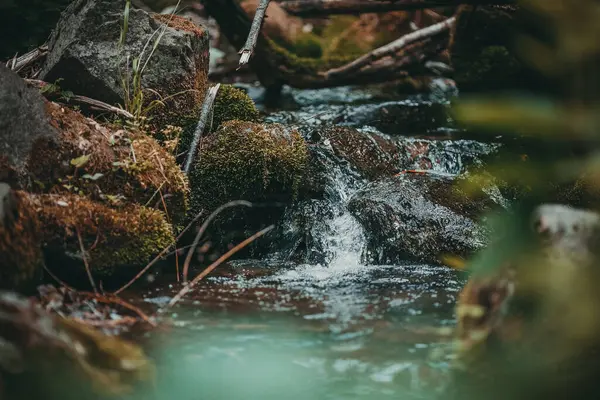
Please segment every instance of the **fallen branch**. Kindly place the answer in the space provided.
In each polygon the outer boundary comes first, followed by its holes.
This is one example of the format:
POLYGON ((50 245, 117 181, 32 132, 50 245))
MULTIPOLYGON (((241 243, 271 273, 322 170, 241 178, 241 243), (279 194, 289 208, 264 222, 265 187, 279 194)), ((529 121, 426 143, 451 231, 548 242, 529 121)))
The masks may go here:
POLYGON ((379 13, 393 11, 405 11, 441 7, 455 7, 464 4, 482 5, 489 4, 513 4, 516 0, 297 0, 295 1, 283 1, 279 3, 288 13, 303 17, 315 17, 339 14, 379 13))
POLYGON ((455 24, 456 18, 454 16, 444 21, 408 34, 388 44, 378 48, 341 67, 330 69, 323 74, 328 77, 349 73, 360 69, 374 62, 387 56, 393 55, 397 53, 408 45, 415 42, 429 38, 442 32, 448 31, 455 24))
POLYGON ((194 162, 201 138, 211 113, 216 96, 220 87, 220 83, 219 83, 209 89, 206 94, 198 123, 195 129, 193 139, 189 149, 184 167, 184 172, 188 175, 194 162))
POLYGON ((252 24, 244 47, 240 50, 239 55, 240 53, 239 68, 248 63, 253 53, 256 46, 257 40, 265 17, 265 13, 270 2, 270 0, 261 0, 256 10, 252 24))
POLYGON ((274 228, 274 224, 256 233, 238 244, 215 261, 189 283, 182 288, 164 308, 158 310, 158 313, 162 313, 173 306, 199 282, 217 267, 239 251, 258 238, 267 233, 274 228))
MULTIPOLYGON (((118 107, 112 106, 101 101, 84 96, 76 95, 62 96, 52 91, 42 91, 43 95, 50 100, 66 103, 86 106, 96 110, 108 112, 129 119, 134 119, 133 115, 127 111, 118 107)), ((49 83, 40 80, 30 79, 25 79, 27 84, 33 87, 41 90, 49 85, 49 83)))
MULTIPOLYGON (((448 35, 438 35, 415 42, 407 46, 398 56, 391 60, 387 59, 376 60, 356 70, 338 74, 325 74, 326 71, 344 65, 338 59, 310 59, 302 58, 290 53, 260 32, 254 50, 255 55, 249 60, 249 64, 264 87, 276 97, 277 90, 286 84, 296 88, 320 88, 350 85, 370 84, 400 80, 410 76, 431 75, 431 71, 426 70, 422 64, 427 61, 434 60, 448 47, 448 35)), ((201 0, 206 12, 218 22, 222 33, 234 47, 241 47, 248 35, 252 21, 235 0, 201 0)))
POLYGON ((45 44, 19 57, 15 57, 12 59, 6 62, 6 66, 12 70, 18 72, 32 65, 38 61, 45 59, 48 53, 48 46, 45 44))
POLYGON ((202 236, 206 230, 208 226, 220 212, 227 208, 236 206, 240 205, 248 207, 252 207, 252 203, 247 201, 239 200, 229 202, 217 208, 205 221, 198 231, 196 236, 187 255, 184 263, 183 272, 183 284, 187 283, 188 272, 192 257, 199 243, 202 236))

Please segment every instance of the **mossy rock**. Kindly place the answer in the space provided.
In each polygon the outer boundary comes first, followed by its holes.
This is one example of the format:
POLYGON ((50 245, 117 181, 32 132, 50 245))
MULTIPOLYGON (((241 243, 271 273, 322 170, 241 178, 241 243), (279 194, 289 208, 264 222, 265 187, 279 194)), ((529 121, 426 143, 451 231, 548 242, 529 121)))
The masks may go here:
POLYGON ((28 163, 28 175, 34 184, 30 189, 38 193, 75 193, 87 196, 94 200, 100 200, 109 205, 119 205, 130 203, 153 206, 167 213, 170 221, 176 224, 184 220, 188 204, 188 188, 187 179, 176 162, 173 155, 160 146, 156 140, 144 134, 131 132, 115 127, 103 126, 79 113, 52 103, 47 103, 47 112, 50 117, 50 123, 59 133, 58 141, 42 138, 33 143, 28 163))
POLYGON ((219 90, 215 99, 213 111, 212 126, 212 131, 216 131, 224 122, 233 120, 253 122, 258 122, 260 115, 253 100, 249 97, 247 93, 242 90, 230 85, 225 84, 220 86, 219 90))
POLYGON ((519 78, 525 71, 523 65, 515 55, 513 40, 517 25, 518 7, 514 6, 462 6, 459 12, 457 22, 451 36, 450 51, 451 60, 456 72, 454 78, 461 90, 468 91, 503 90, 509 88, 516 88, 521 83, 519 78))
MULTIPOLYGON (((253 122, 259 122, 260 114, 255 104, 245 91, 228 84, 223 84, 220 87, 214 102, 212 117, 208 131, 213 132, 217 130, 224 122, 233 120, 253 122)), ((177 153, 180 154, 186 154, 192 141, 198 119, 187 122, 187 123, 180 136, 177 153)))
POLYGON ((205 139, 201 146, 198 159, 190 178, 192 190, 191 205, 194 214, 202 209, 211 210, 231 200, 266 201, 275 201, 288 202, 296 197, 303 178, 307 160, 307 149, 305 141, 297 131, 279 124, 262 124, 240 121, 230 121, 224 123, 218 131, 205 139))
MULTIPOLYGON (((144 266, 155 256, 174 242, 172 227, 167 222, 163 213, 157 210, 141 206, 131 205, 118 209, 110 208, 104 205, 76 195, 57 195, 45 194, 32 197, 42 227, 44 250, 47 256, 54 257, 66 256, 80 266, 80 272, 84 270, 84 259, 79 241, 80 237, 85 251, 85 259, 89 264, 92 274, 99 277, 108 277, 114 274, 122 275, 119 269, 128 268, 133 275, 138 271, 137 267, 144 266)), ((61 276, 66 271, 52 271, 61 276)))
POLYGON ((309 33, 304 33, 296 38, 294 42, 287 46, 285 46, 289 51, 295 54, 300 57, 311 58, 318 59, 322 57, 324 53, 321 41, 319 37, 313 34, 309 33))
POLYGON ((140 346, 115 336, 103 333, 84 322, 51 313, 30 298, 19 296, 13 292, 0 292, 0 311, 3 316, 0 325, 4 350, 0 356, 0 380, 2 384, 0 393, 4 399, 26 399, 45 398, 71 400, 85 398, 92 399, 129 398, 134 394, 144 391, 146 386, 151 386, 156 377, 156 367, 140 346))
POLYGON ((0 289, 29 289, 29 286, 42 276, 43 257, 41 250, 41 239, 40 228, 35 210, 27 195, 23 192, 13 190, 6 183, 0 183, 0 289))

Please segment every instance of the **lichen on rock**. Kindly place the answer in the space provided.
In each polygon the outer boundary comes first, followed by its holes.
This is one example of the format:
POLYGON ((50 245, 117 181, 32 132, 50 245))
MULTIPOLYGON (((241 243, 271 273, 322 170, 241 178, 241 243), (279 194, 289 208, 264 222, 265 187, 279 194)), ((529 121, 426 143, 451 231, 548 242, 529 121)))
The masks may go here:
POLYGON ((141 68, 141 86, 145 107, 155 99, 165 104, 145 113, 150 127, 158 132, 168 125, 180 126, 179 122, 183 117, 196 116, 199 111, 207 88, 208 60, 208 32, 203 28, 182 17, 167 15, 152 15, 133 7, 129 12, 127 36, 123 46, 119 46, 124 6, 123 1, 76 0, 64 12, 50 41, 48 57, 40 76, 44 80, 51 82, 61 78, 61 88, 112 104, 119 104, 129 108, 127 99, 135 96, 133 60, 139 57, 141 68), (129 86, 129 97, 126 93, 125 86, 129 86))
POLYGON ((94 275, 106 277, 119 272, 118 269, 143 266, 166 247, 174 242, 172 227, 167 222, 162 212, 142 206, 132 205, 117 209, 111 208, 76 195, 54 195, 45 194, 32 196, 32 200, 42 226, 44 249, 47 255, 56 256, 66 256, 75 261, 82 269, 84 256, 94 275), (83 256, 79 242, 80 236, 85 252, 83 256))

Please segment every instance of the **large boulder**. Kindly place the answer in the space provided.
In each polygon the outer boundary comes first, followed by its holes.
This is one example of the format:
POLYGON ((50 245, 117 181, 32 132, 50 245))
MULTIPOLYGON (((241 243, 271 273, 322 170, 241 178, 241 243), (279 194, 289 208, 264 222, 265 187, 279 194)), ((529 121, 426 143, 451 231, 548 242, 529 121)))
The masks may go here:
POLYGON ((373 183, 356 193, 349 203, 349 209, 367 231, 368 261, 379 264, 387 264, 410 260, 436 263, 441 261, 441 257, 449 255, 463 257, 484 246, 486 242, 486 232, 476 221, 483 213, 497 204, 488 197, 470 198, 460 191, 453 178, 429 174, 405 174, 373 183))
POLYGON ((23 80, 15 73, 9 70, 4 64, 0 63, 0 133, 1 137, 0 144, 0 180, 16 187, 20 186, 33 145, 38 140, 43 140, 54 143, 58 143, 58 131, 49 124, 49 117, 45 110, 43 98, 39 92, 26 86, 23 80))
POLYGON ((140 65, 146 67, 138 75, 143 90, 145 106, 152 100, 162 99, 164 106, 156 108, 148 114, 154 118, 151 125, 158 130, 170 125, 179 126, 197 117, 206 90, 209 59, 208 34, 205 29, 182 17, 147 13, 139 9, 130 9, 128 16, 128 27, 123 47, 119 45, 123 24, 124 2, 119 0, 75 0, 63 14, 49 43, 49 53, 40 77, 50 82, 60 79, 62 88, 112 104, 124 105, 129 109, 136 94, 133 60, 140 59, 140 65))

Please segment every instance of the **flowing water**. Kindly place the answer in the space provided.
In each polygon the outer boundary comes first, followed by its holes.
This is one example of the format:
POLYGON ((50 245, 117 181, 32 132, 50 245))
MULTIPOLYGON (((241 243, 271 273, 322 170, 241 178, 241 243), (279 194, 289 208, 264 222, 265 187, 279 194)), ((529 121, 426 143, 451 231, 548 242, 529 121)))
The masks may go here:
MULTIPOLYGON (((454 321, 453 308, 464 279, 457 272, 441 266, 406 263, 398 265, 363 265, 367 242, 362 227, 347 209, 348 201, 366 182, 346 166, 324 156, 328 173, 327 193, 323 199, 304 202, 288 210, 281 234, 289 245, 281 247, 266 259, 237 261, 221 266, 180 302, 168 317, 174 322, 167 332, 152 332, 142 339, 162 370, 158 386, 159 398, 200 399, 349 399, 430 398, 437 389, 442 388, 448 371, 450 335, 454 321), (304 263, 291 263, 289 255, 299 236, 305 237, 308 254, 304 263), (295 224, 299 214, 309 218, 309 227, 295 224)), ((295 93, 301 110, 280 112, 269 116, 272 121, 304 122, 309 131, 314 123, 305 122, 309 115, 329 104, 318 123, 335 123, 340 113, 358 112, 354 103, 360 102, 363 109, 381 107, 381 102, 368 103, 374 95, 368 91, 341 89, 295 93)), ((457 174, 464 170, 464 160, 494 150, 490 145, 444 140, 430 139, 437 161, 430 169, 443 174, 457 174)), ((178 291, 177 287, 156 287, 144 294, 143 301, 149 308, 165 304, 178 291)), ((376 129, 363 124, 362 129, 376 129)), ((434 127, 438 135, 442 127, 434 127)), ((407 103, 403 100, 394 105, 407 103)))

